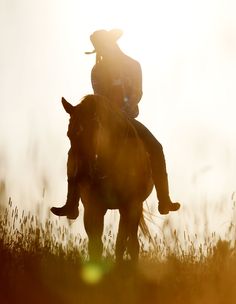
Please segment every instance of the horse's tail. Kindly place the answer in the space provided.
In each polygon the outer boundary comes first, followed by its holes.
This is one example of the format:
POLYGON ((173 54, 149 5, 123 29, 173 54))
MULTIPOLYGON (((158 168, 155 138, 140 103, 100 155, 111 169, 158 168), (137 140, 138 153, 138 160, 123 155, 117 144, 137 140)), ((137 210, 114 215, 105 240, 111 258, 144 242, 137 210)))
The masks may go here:
POLYGON ((144 237, 146 237, 152 245, 154 245, 154 241, 149 229, 145 220, 144 213, 144 209, 143 212, 142 212, 140 220, 139 225, 140 228, 142 233, 143 233, 144 237))

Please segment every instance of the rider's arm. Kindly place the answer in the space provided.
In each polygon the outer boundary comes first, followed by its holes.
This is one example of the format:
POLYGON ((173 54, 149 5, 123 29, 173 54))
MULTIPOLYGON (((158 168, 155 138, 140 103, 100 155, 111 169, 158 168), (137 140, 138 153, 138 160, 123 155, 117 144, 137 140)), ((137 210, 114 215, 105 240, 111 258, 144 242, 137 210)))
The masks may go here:
POLYGON ((94 93, 95 94, 99 94, 105 96, 107 95, 107 90, 106 79, 104 79, 105 76, 103 72, 102 71, 101 67, 96 64, 93 68, 91 72, 91 80, 92 86, 94 93))
POLYGON ((132 87, 129 98, 130 107, 135 106, 138 104, 142 97, 143 92, 142 91, 142 72, 140 64, 136 61, 132 68, 132 76, 131 74, 132 81, 132 87))

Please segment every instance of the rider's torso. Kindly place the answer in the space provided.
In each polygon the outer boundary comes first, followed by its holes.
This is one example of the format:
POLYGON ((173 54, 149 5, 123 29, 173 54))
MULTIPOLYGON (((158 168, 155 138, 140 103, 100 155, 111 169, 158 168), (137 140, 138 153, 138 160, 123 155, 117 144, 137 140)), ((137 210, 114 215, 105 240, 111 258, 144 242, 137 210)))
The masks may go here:
MULTIPOLYGON (((139 63, 126 55, 122 54, 123 55, 114 59, 112 63, 105 60, 102 60, 95 65, 92 71, 92 83, 95 94, 100 94, 107 97, 119 107, 122 108, 126 102, 128 103, 135 89, 141 91, 141 88, 137 88, 137 84, 135 80, 137 77, 137 71, 139 71, 139 63)), ((135 102, 138 103, 139 99, 135 102)))

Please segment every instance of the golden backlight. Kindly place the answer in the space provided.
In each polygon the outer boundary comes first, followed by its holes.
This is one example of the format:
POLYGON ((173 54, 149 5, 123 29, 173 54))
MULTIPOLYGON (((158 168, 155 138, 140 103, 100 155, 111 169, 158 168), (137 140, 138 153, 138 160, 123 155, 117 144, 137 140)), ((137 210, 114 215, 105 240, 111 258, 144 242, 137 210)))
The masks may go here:
MULTIPOLYGON (((236 10, 236 0, 26 0, 0 0, 0 264, 0 303, 20 303, 19 298, 26 303, 198 303, 236 303, 235 278, 236 166, 236 10), (139 267, 129 262, 114 264, 114 246, 118 229, 119 215, 117 210, 108 211, 105 217, 103 240, 105 263, 86 263, 88 246, 83 221, 84 211, 80 202, 79 218, 74 221, 54 215, 49 209, 53 206, 63 206, 67 193, 67 179, 66 170, 67 154, 70 144, 67 134, 69 115, 65 112, 61 103, 62 96, 73 105, 77 104, 84 95, 92 93, 90 74, 96 56, 83 53, 94 50, 89 38, 95 30, 121 28, 124 34, 119 40, 120 47, 127 54, 140 62, 143 73, 143 96, 140 103, 138 120, 148 127, 163 146, 169 178, 171 198, 182 203, 179 211, 164 215, 159 214, 155 191, 144 203, 144 217, 153 237, 144 239, 140 229, 139 239, 141 250, 139 267)), ((93 231, 98 232, 99 220, 97 211, 90 222, 93 231)), ((133 247, 130 235, 126 239, 137 252, 137 244, 133 247)), ((93 245, 95 250, 102 247, 93 245)))

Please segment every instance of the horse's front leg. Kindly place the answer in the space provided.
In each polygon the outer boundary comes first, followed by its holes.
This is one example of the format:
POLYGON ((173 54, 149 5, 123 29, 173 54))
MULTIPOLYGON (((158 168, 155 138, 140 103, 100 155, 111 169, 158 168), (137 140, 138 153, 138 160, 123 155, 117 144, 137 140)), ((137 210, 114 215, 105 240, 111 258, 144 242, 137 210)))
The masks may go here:
POLYGON ((95 261, 100 260, 102 256, 103 249, 102 238, 104 223, 104 216, 106 211, 98 209, 92 206, 85 206, 84 211, 84 226, 89 240, 88 243, 88 251, 90 260, 95 261))
POLYGON ((128 232, 127 225, 127 217, 125 212, 121 212, 120 210, 120 219, 118 233, 116 243, 116 247, 115 251, 117 264, 122 262, 124 257, 124 253, 126 249, 127 245, 128 232))

